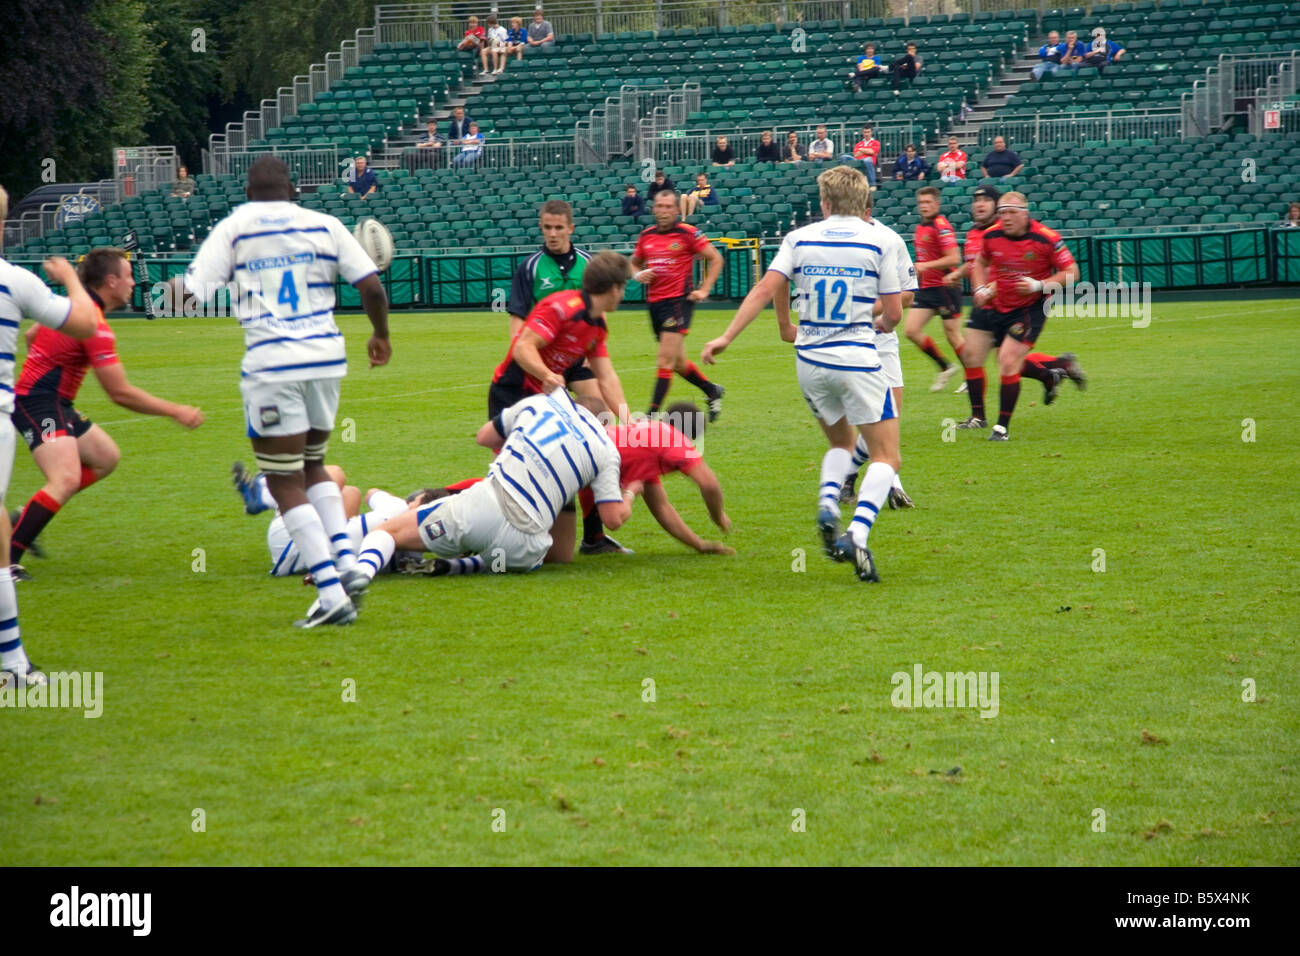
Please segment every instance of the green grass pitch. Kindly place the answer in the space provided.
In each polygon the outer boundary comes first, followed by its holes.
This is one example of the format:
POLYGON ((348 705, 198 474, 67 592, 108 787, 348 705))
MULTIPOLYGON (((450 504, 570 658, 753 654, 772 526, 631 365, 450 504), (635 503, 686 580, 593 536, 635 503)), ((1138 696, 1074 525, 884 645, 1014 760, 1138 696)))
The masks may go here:
MULTIPOLYGON (((162 396, 203 405, 209 421, 195 433, 113 407, 91 381, 80 404, 124 449, 119 471, 66 506, 42 539, 50 554, 18 588, 24 641, 43 668, 104 673, 103 716, 92 720, 73 710, 0 710, 0 818, 6 864, 1294 864, 1300 849, 1296 553, 1300 302, 1294 300, 1157 304, 1148 329, 1120 319, 1052 319, 1039 345, 1079 353, 1092 383, 1044 408, 1038 384, 1027 380, 1007 445, 944 426, 969 414, 965 395, 928 392, 933 365, 904 341, 903 478, 917 510, 883 513, 871 538, 884 583, 866 586, 820 555, 814 525, 818 464, 826 446, 797 393, 793 357, 765 315, 710 372, 729 389, 723 415, 703 444, 723 483, 737 557, 696 556, 662 533, 640 503, 620 537, 636 555, 587 558, 527 576, 378 580, 355 626, 302 633, 289 626, 313 597, 296 581, 269 578, 264 517, 245 517, 227 476, 231 459, 250 459, 236 390, 242 340, 233 320, 118 321, 119 347, 132 381, 162 396), (998 673, 999 713, 986 720, 973 708, 895 708, 891 675, 924 671, 998 673)), ((340 412, 355 434, 336 432, 330 454, 355 483, 398 492, 484 473, 488 455, 471 438, 484 415, 487 382, 507 343, 504 315, 396 315, 390 367, 366 369, 364 317, 342 317, 352 362, 340 412)), ((652 386, 653 345, 642 307, 626 307, 611 318, 611 351, 634 407, 643 407, 652 386)), ((665 485, 689 524, 707 533, 707 514, 690 482, 673 476, 665 485)), ((21 442, 8 504, 19 506, 41 483, 21 442)), ((731 312, 702 311, 688 340, 693 358, 731 312)), ((678 378, 669 400, 699 394, 678 378)))

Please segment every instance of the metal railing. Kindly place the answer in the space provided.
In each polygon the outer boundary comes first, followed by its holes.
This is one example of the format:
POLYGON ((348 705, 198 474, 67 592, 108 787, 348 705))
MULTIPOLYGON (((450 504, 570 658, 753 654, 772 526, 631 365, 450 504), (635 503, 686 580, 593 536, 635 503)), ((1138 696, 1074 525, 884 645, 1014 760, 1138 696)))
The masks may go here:
MULTIPOLYGON (((636 158, 638 162, 652 161, 657 165, 699 165, 707 168, 718 136, 725 135, 738 161, 753 160, 764 131, 772 131, 775 145, 783 148, 791 131, 796 133, 804 153, 815 138, 816 124, 786 124, 772 127, 726 128, 721 130, 699 129, 657 131, 643 126, 643 134, 638 140, 636 158)), ((880 165, 892 164, 908 143, 916 143, 920 127, 910 122, 873 127, 873 136, 881 142, 880 165)), ((853 146, 859 139, 862 124, 827 124, 827 137, 834 144, 836 157, 852 154, 853 146)))
POLYGON ((574 136, 575 150, 580 162, 607 162, 611 159, 628 155, 637 145, 642 119, 651 118, 658 114, 658 122, 666 122, 674 116, 680 116, 683 123, 687 115, 700 109, 701 91, 698 83, 691 81, 675 85, 662 84, 646 85, 624 84, 616 96, 607 97, 603 106, 591 111, 586 119, 576 122, 574 136))
POLYGON ((1068 143, 1092 140, 1133 139, 1150 139, 1182 135, 1183 116, 1180 110, 1137 110, 1130 109, 1076 112, 1029 113, 997 116, 980 129, 979 146, 988 146, 996 136, 1005 136, 1008 146, 1014 148, 1017 144, 1068 143))
POLYGON ((577 155, 575 140, 571 137, 533 139, 513 138, 497 142, 487 141, 477 153, 465 153, 462 146, 449 144, 437 149, 409 147, 402 150, 402 167, 413 172, 422 168, 433 169, 466 167, 478 169, 519 168, 539 168, 561 164, 570 165, 584 162, 577 155))
POLYGON ((275 144, 250 150, 215 148, 209 152, 209 165, 207 171, 215 175, 230 175, 245 176, 251 163, 264 155, 275 155, 286 163, 299 186, 318 186, 334 182, 342 173, 347 161, 348 153, 335 145, 275 144))
POLYGON ((1180 103, 1186 136, 1202 136, 1220 131, 1233 114, 1246 112, 1247 106, 1242 100, 1254 99, 1270 80, 1285 68, 1294 71, 1300 51, 1293 50, 1283 53, 1270 54, 1250 53, 1220 53, 1214 66, 1207 68, 1203 76, 1194 82, 1192 90, 1182 94, 1180 103))
POLYGON ((1255 95, 1247 99, 1248 128, 1257 139, 1273 133, 1292 132, 1300 127, 1300 100, 1296 96, 1300 79, 1300 51, 1292 51, 1287 60, 1280 64, 1277 73, 1267 78, 1263 86, 1255 91, 1255 95), (1277 126, 1268 125, 1269 113, 1276 113, 1277 126))

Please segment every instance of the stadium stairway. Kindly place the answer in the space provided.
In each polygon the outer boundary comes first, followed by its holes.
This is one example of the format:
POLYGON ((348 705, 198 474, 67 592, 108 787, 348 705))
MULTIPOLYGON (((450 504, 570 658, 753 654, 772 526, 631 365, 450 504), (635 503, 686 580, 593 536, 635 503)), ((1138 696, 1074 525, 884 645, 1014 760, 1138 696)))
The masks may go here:
POLYGON ((985 92, 968 105, 966 113, 950 128, 928 145, 933 148, 942 144, 946 149, 946 136, 957 135, 961 148, 969 153, 979 145, 982 128, 993 119, 996 113, 1004 108, 1026 83, 1032 81, 1032 70, 1039 60, 1035 56, 1021 58, 1002 72, 985 92))

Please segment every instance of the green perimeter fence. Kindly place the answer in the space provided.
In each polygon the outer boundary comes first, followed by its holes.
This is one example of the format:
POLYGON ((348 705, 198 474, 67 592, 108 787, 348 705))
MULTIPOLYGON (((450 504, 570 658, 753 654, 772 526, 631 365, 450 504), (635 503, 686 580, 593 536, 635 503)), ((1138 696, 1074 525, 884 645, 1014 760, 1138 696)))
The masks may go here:
MULTIPOLYGON (((1169 290, 1300 283, 1300 229, 1259 228, 1216 232, 1153 234, 1108 234, 1066 239, 1081 268, 1081 281, 1096 283, 1150 283, 1153 290, 1169 290)), ((513 272, 532 250, 514 253, 454 255, 434 254, 398 255, 382 278, 393 309, 504 309, 513 272)), ((725 268, 714 299, 741 300, 754 283, 754 245, 723 248, 725 268)), ((168 280, 184 272, 189 258, 149 258, 150 285, 168 280)), ((359 309, 358 292, 340 280, 337 290, 339 309, 359 309)), ((763 270, 777 253, 777 242, 756 247, 763 270)), ((625 300, 634 303, 644 301, 644 288, 632 281, 625 300)), ((133 309, 143 313, 145 288, 137 285, 133 309)), ((17 263, 35 270, 36 260, 17 263)))

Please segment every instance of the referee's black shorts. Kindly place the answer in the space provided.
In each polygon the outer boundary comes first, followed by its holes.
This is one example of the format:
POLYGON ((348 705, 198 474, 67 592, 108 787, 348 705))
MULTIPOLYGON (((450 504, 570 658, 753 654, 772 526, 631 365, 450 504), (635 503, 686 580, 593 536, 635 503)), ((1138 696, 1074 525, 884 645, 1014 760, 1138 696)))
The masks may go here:
POLYGON ((649 309, 654 336, 658 340, 665 331, 684 335, 689 332, 695 304, 688 296, 683 296, 649 302, 649 309))
POLYGON ((948 320, 960 318, 962 307, 962 298, 960 289, 947 286, 938 286, 918 289, 914 296, 913 302, 911 307, 917 309, 928 309, 938 312, 942 320, 948 320))
POLYGON ((999 312, 989 309, 973 309, 966 324, 967 328, 989 332, 993 337, 995 347, 1000 346, 1006 336, 1030 345, 1035 343, 1040 336, 1046 320, 1043 300, 1041 299, 1031 305, 1008 312, 999 312))

